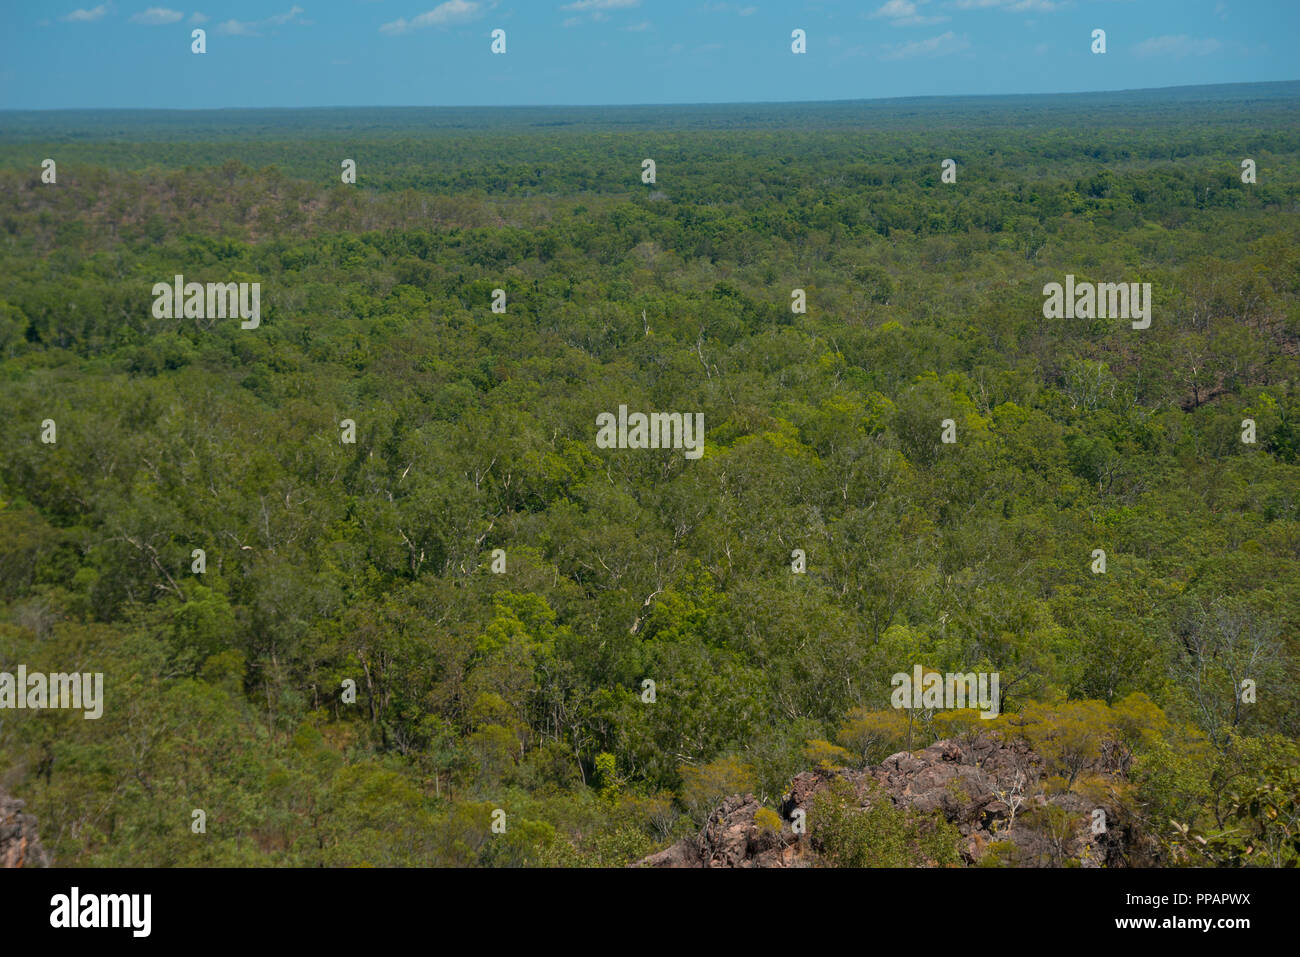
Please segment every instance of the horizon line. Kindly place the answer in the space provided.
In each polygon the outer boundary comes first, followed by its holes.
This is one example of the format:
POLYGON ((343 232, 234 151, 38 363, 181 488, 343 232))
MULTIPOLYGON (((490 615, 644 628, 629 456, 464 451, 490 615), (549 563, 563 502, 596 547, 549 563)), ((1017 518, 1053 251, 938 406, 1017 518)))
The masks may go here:
POLYGON ((1300 78, 1281 80, 1238 81, 1223 83, 1089 90, 1067 90, 1048 92, 923 94, 889 97, 857 97, 811 100, 699 101, 687 102, 510 104, 401 105, 395 104, 368 104, 312 106, 136 107, 98 107, 88 106, 45 108, 0 107, 0 113, 120 112, 191 113, 235 111, 308 110, 435 110, 602 109, 824 105, 864 103, 891 103, 921 100, 954 100, 1039 98, 1170 92, 1184 90, 1205 90, 1235 87, 1300 84, 1300 78))

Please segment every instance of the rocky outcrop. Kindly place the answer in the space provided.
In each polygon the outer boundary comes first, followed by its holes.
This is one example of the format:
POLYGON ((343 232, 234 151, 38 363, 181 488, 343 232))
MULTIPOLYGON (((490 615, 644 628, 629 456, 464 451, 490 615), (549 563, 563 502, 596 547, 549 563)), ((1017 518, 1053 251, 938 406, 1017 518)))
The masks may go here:
MULTIPOLYGON (((785 867, 817 864, 815 833, 796 833, 793 824, 799 811, 810 817, 813 797, 839 777, 851 783, 861 808, 881 799, 922 814, 938 813, 961 832, 960 854, 965 864, 998 863, 1013 866, 1125 866, 1154 863, 1141 857, 1123 809, 1095 795, 1112 791, 1108 788, 1090 788, 1091 799, 1076 791, 1048 787, 1042 761, 1026 742, 982 734, 966 741, 943 740, 917 752, 900 752, 862 771, 818 770, 797 774, 779 808, 780 833, 754 820, 762 806, 752 794, 728 796, 711 814, 701 832, 639 862, 640 867, 785 867)), ((1118 783, 1117 774, 1104 771, 1100 781, 1118 783)))
POLYGON ((29 867, 45 867, 49 865, 48 856, 41 845, 36 830, 36 818, 23 812, 24 803, 0 791, 0 868, 29 867))
POLYGON ((793 841, 789 821, 784 822, 781 833, 765 829, 755 823, 755 814, 762 809, 761 803, 751 794, 729 796, 713 811, 701 832, 695 838, 681 841, 660 852, 641 861, 640 866, 663 867, 781 867, 798 866, 805 863, 806 845, 800 841, 793 841))

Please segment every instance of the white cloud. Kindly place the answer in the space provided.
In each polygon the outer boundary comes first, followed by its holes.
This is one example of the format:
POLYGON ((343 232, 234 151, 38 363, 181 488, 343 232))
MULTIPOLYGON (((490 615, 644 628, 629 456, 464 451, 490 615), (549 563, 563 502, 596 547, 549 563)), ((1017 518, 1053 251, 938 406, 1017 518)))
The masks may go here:
POLYGON ((583 22, 583 15, 588 16, 592 22, 599 23, 608 21, 610 17, 608 11, 633 9, 640 6, 640 0, 573 0, 573 2, 561 5, 560 9, 577 15, 566 19, 563 25, 568 26, 583 22))
POLYGON ((1209 55, 1221 49, 1223 45, 1215 38, 1194 38, 1184 34, 1168 35, 1150 38, 1139 43, 1133 49, 1138 56, 1172 56, 1176 57, 1209 55))
POLYGON ((919 5, 925 4, 928 0, 889 0, 873 13, 868 16, 873 19, 882 18, 889 20, 892 26, 906 26, 929 25, 947 21, 950 17, 943 15, 924 15, 919 12, 919 5))
POLYGON ((88 10, 81 8, 75 10, 59 18, 61 20, 65 22, 92 22, 101 18, 109 12, 109 6, 105 3, 88 10))
POLYGON ((1066 5, 1062 0, 955 0, 952 4, 955 8, 964 10, 977 9, 1002 9, 1008 12, 1024 12, 1035 11, 1048 12, 1060 9, 1066 5))
POLYGON ((231 19, 217 25, 216 30, 219 34, 231 36, 261 36, 255 29, 255 24, 231 19))
POLYGON ((881 58, 885 60, 897 60, 918 57, 934 57, 950 55, 966 50, 971 46, 965 36, 958 36, 950 30, 942 34, 925 40, 915 41, 892 47, 881 58))
POLYGON ((267 22, 274 25, 281 25, 292 21, 298 16, 306 11, 302 8, 295 5, 286 13, 273 16, 267 19, 267 22))
POLYGON ((161 25, 175 23, 181 20, 185 16, 182 12, 159 7, 153 7, 132 16, 129 22, 146 25, 161 25))
POLYGON ((193 24, 199 25, 207 22, 209 18, 203 13, 196 11, 190 16, 190 23, 193 24))
POLYGON ((230 36, 261 36, 260 29, 267 27, 280 26, 288 24, 308 25, 310 21, 299 19, 306 10, 294 4, 286 13, 275 15, 259 21, 241 21, 232 19, 219 24, 216 29, 219 34, 230 36))
POLYGON ((578 12, 633 8, 639 6, 641 0, 574 0, 576 1, 561 6, 561 10, 578 12))
POLYGON ((390 35, 398 35, 420 29, 431 27, 442 27, 471 20, 481 13, 481 4, 467 0, 447 0, 436 7, 409 20, 403 18, 381 25, 380 32, 390 35))
POLYGON ((652 26, 651 22, 647 20, 630 26, 624 27, 623 29, 628 32, 642 32, 650 30, 652 26))

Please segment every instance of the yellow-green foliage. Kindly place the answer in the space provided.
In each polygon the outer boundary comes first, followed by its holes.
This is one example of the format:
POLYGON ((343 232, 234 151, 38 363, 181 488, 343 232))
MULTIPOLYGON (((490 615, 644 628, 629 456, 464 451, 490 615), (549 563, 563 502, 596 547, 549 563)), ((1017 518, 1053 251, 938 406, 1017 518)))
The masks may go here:
POLYGON ((682 783, 681 800, 688 812, 699 821, 703 821, 714 807, 724 796, 751 791, 754 785, 754 768, 733 754, 698 766, 682 766, 681 771, 682 783))
POLYGON ((506 830, 487 843, 482 863, 487 866, 508 867, 535 866, 547 862, 550 858, 549 848, 556 842, 556 829, 548 822, 517 818, 510 821, 506 830))
POLYGON ((620 816, 627 815, 638 821, 643 822, 643 826, 662 839, 669 837, 683 817, 672 799, 671 791, 643 796, 631 793, 623 793, 618 796, 617 811, 620 816))
POLYGON ((777 813, 767 808, 761 808, 754 813, 754 824, 760 833, 780 833, 782 829, 782 820, 777 813))
POLYGON ((978 862, 978 866, 994 868, 1001 867, 1012 867, 1016 865, 1018 858, 1018 850, 1014 842, 1006 841, 994 841, 988 845, 978 862))
POLYGON ((961 837, 959 830, 937 813, 927 815, 894 806, 888 796, 878 793, 873 796, 868 807, 860 807, 853 786, 841 778, 813 797, 809 818, 811 836, 824 862, 831 866, 856 868, 873 867, 955 866, 961 862, 957 847, 961 837))
POLYGON ((1079 776, 1074 786, 1075 791, 1084 797, 1096 807, 1112 807, 1122 804, 1127 804, 1131 799, 1133 785, 1122 778, 1095 774, 1085 773, 1079 776))
POLYGON ((934 732, 942 739, 951 739, 967 745, 982 734, 994 731, 992 719, 983 718, 979 710, 971 708, 941 710, 934 715, 933 722, 934 732))
POLYGON ((836 770, 842 767, 851 760, 852 756, 848 750, 821 739, 807 740, 804 750, 804 757, 818 769, 823 770, 836 770))
POLYGON ((1300 745, 1277 734, 1251 738, 1229 733, 1226 749, 1213 759, 1210 777, 1216 800, 1193 819, 1171 819, 1172 846, 1178 860, 1197 865, 1287 867, 1300 867, 1300 745))
POLYGON ((1049 796, 1057 795, 1068 792, 1071 786, 1070 782, 1060 775, 1050 775, 1043 779, 1042 785, 1043 793, 1049 796))
POLYGON ((907 713, 901 710, 889 709, 873 711, 862 707, 850 709, 836 739, 856 755, 864 765, 875 762, 903 748, 908 737, 909 725, 907 713))
POLYGON ((1117 737, 1130 748, 1157 740, 1171 731, 1171 724, 1163 711, 1141 692, 1134 692, 1112 707, 1114 727, 1117 737))
POLYGON ((1024 737, 1044 759, 1049 770, 1064 777, 1066 789, 1071 788, 1082 771, 1100 760, 1107 745, 1127 748, 1154 743, 1171 731, 1171 726, 1164 714, 1141 693, 1134 693, 1112 707, 1099 700, 1070 701, 1054 704, 1030 703, 1019 714, 1003 716, 996 721, 999 728, 1024 737))
POLYGON ((613 798, 618 794, 622 783, 617 774, 615 756, 607 752, 600 752, 594 760, 595 769, 599 782, 601 797, 613 798))
POLYGON ((468 751, 473 757, 478 780, 483 783, 496 782, 512 768, 521 749, 516 733, 511 729, 498 725, 488 724, 475 731, 467 740, 468 751))

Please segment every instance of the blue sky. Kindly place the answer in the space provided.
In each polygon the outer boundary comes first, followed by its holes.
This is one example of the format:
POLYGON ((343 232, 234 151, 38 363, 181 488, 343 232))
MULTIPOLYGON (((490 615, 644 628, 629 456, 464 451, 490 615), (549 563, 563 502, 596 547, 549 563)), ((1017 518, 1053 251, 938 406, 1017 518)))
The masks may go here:
POLYGON ((265 0, 257 2, 90 0, 0 0, 0 109, 281 107, 286 106, 610 104, 827 100, 930 95, 1072 92, 1300 78, 1295 45, 1300 35, 1300 0, 785 0, 265 0), (207 54, 190 53, 190 33, 197 26, 207 31, 207 54), (1107 54, 1090 53, 1092 29, 1106 30, 1107 54), (807 54, 791 53, 791 30, 806 30, 807 54), (506 54, 490 53, 490 33, 506 30, 506 54))

